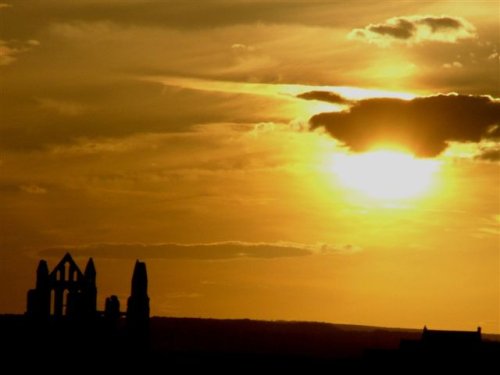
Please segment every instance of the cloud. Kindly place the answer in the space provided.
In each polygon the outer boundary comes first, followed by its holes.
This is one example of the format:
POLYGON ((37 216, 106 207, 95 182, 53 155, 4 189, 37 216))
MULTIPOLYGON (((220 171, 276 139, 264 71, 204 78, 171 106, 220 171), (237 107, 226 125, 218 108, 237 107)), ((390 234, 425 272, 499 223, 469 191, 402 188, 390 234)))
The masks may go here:
POLYGON ((38 101, 40 108, 50 111, 53 111, 63 116, 69 116, 69 117, 81 115, 85 112, 86 108, 84 105, 78 103, 65 100, 60 100, 49 98, 39 98, 38 101))
POLYGON ((400 41, 410 43, 420 43, 426 41, 435 41, 451 43, 455 43, 460 40, 474 38, 476 35, 475 27, 469 22, 463 18, 447 16, 417 16, 397 17, 391 18, 380 24, 370 24, 363 28, 356 28, 347 36, 350 38, 364 41, 382 46, 387 46, 396 41, 400 41))
POLYGON ((28 93, 20 101, 8 101, 10 94, 16 99, 14 81, 2 87, 6 99, 2 109, 0 147, 20 151, 45 149, 61 145, 70 145, 82 139, 99 142, 108 139, 118 140, 140 134, 157 134, 192 133, 197 125, 217 123, 252 124, 268 120, 280 122, 287 119, 288 112, 277 113, 276 108, 283 103, 283 95, 272 97, 257 94, 245 100, 262 110, 249 112, 238 95, 227 96, 223 91, 213 92, 198 90, 179 90, 178 86, 164 86, 157 83, 139 81, 133 80, 114 80, 107 85, 90 83, 83 89, 65 93, 64 97, 59 93, 55 92, 45 96, 37 86, 34 93, 27 89, 22 91, 28 93), (204 102, 203 106, 193 106, 192 102, 204 102), (12 106, 7 105, 12 102, 12 106))
POLYGON ((407 20, 403 19, 392 19, 385 24, 371 25, 366 28, 371 32, 377 34, 384 35, 398 39, 403 39, 403 40, 411 38, 416 30, 416 26, 411 22, 407 20))
POLYGON ((479 144, 475 153, 474 156, 475 159, 480 160, 492 162, 500 162, 500 143, 497 138, 496 142, 483 142, 479 144))
POLYGON ((360 252, 362 250, 361 247, 350 244, 348 244, 341 246, 332 246, 327 244, 323 244, 318 246, 318 250, 319 254, 325 255, 344 254, 352 254, 360 252))
POLYGON ((493 150, 488 150, 483 152, 475 158, 488 161, 496 162, 500 161, 500 149, 491 149, 493 150))
POLYGON ((446 69, 457 68, 462 68, 463 66, 463 64, 457 61, 455 61, 451 63, 446 63, 441 66, 446 69))
POLYGON ((468 142, 478 142, 482 139, 493 139, 500 136, 500 128, 493 125, 500 124, 500 102, 487 96, 471 96, 451 94, 416 98, 408 101, 397 99, 384 98, 368 99, 359 101, 348 110, 334 113, 322 113, 314 116, 309 120, 313 129, 323 127, 333 137, 345 143, 347 147, 356 152, 365 151, 377 145, 388 144, 405 146, 417 155, 423 157, 436 156, 446 148, 449 141, 468 142))
POLYGON ((33 184, 29 184, 31 185, 22 185, 18 188, 23 191, 30 194, 46 194, 47 192, 48 191, 44 188, 40 186, 33 184))
POLYGON ((289 257, 297 257, 313 255, 351 254, 360 251, 359 247, 351 245, 336 246, 328 244, 306 244, 282 242, 266 243, 258 243, 234 241, 230 242, 224 242, 189 244, 166 243, 154 244, 117 244, 113 243, 95 244, 77 247, 67 246, 50 248, 40 251, 40 256, 51 257, 60 257, 68 252, 77 257, 89 257, 111 259, 180 259, 203 260, 223 260, 245 258, 252 258, 269 259, 289 257))
POLYGON ((310 91, 297 95, 298 99, 299 98, 307 100, 315 100, 322 101, 330 103, 339 104, 347 104, 352 102, 338 94, 332 92, 326 91, 310 91))
POLYGON ((18 51, 14 48, 10 47, 5 41, 0 40, 0 65, 8 65, 15 61, 17 59, 14 57, 17 52, 18 51))
POLYGON ((495 51, 496 52, 491 53, 488 57, 488 60, 500 60, 500 57, 499 53, 495 51))
POLYGON ((40 44, 37 40, 31 39, 25 42, 15 41, 8 42, 4 40, 0 40, 0 66, 4 65, 8 65, 12 63, 17 60, 17 55, 28 51, 35 47, 39 46, 40 44))
POLYGON ((269 243, 225 242, 217 243, 191 244, 177 244, 173 243, 161 244, 102 244, 90 245, 82 247, 61 247, 46 249, 40 252, 40 256, 59 257, 70 251, 75 256, 115 259, 141 258, 146 259, 150 258, 157 259, 183 259, 206 260, 218 260, 244 258, 263 258, 267 259, 287 257, 305 256, 313 254, 306 246, 293 244, 269 243))
POLYGON ((231 45, 231 49, 235 52, 240 52, 244 53, 249 52, 253 52, 257 49, 254 46, 248 45, 241 43, 235 43, 231 45))
MULTIPOLYGON (((182 30, 199 29, 210 29, 227 27, 237 24, 298 24, 331 26, 331 21, 329 17, 318 17, 328 11, 343 15, 336 20, 336 24, 348 24, 353 19, 359 19, 359 10, 355 7, 332 7, 323 2, 295 1, 262 1, 206 0, 198 2, 188 1, 156 0, 109 0, 105 1, 87 0, 81 0, 77 2, 70 2, 63 0, 50 0, 50 6, 38 0, 13 0, 17 11, 33 16, 29 25, 21 25, 25 29, 31 29, 50 19, 55 16, 59 19, 73 19, 89 22, 105 19, 125 25, 149 26, 175 28, 182 30)), ((376 3, 371 6, 365 4, 362 9, 366 12, 367 8, 377 8, 376 3)))

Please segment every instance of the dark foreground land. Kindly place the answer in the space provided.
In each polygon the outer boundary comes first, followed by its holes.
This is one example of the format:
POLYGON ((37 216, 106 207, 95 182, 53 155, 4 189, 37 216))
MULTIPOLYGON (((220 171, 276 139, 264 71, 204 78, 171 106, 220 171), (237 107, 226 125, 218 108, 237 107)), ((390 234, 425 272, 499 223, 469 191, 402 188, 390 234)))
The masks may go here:
POLYGON ((486 370, 490 372, 500 368, 500 337, 493 335, 483 335, 480 342, 470 343, 451 340, 439 342, 431 348, 421 345, 422 331, 306 322, 279 322, 244 320, 229 320, 178 318, 151 318, 149 325, 149 332, 129 330, 123 319, 111 325, 100 319, 90 322, 79 322, 64 320, 36 322, 19 315, 0 315, 0 366, 12 366, 20 372, 33 366, 40 370, 47 370, 53 373, 77 371, 118 371, 133 370, 142 373, 176 373, 195 370, 215 370, 226 373, 254 373, 258 371, 279 370, 335 373, 336 369, 368 370, 377 368, 392 372, 405 373, 412 370, 428 368, 486 370))

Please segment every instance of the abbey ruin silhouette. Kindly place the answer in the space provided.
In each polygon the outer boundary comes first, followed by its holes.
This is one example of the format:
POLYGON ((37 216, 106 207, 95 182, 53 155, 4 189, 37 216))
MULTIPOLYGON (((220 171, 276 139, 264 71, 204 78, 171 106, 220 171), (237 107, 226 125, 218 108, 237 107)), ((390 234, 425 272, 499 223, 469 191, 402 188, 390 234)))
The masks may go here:
POLYGON ((96 270, 92 257, 88 261, 83 273, 68 252, 50 273, 46 260, 40 260, 37 270, 36 287, 28 291, 26 316, 41 320, 51 319, 59 319, 88 320, 104 318, 108 321, 118 320, 122 316, 126 316, 127 325, 135 329, 147 329, 150 313, 147 289, 148 285, 146 266, 144 262, 136 261, 133 273, 131 287, 131 294, 128 300, 126 313, 121 312, 118 297, 114 295, 106 298, 104 311, 97 311, 97 299, 96 270))

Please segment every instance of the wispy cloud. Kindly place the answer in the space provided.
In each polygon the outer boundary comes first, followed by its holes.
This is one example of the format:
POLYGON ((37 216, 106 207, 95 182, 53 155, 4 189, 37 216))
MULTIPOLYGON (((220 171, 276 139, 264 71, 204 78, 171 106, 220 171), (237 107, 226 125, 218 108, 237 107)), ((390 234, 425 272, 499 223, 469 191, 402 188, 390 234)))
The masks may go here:
POLYGON ((446 63, 442 65, 443 68, 448 69, 459 68, 463 68, 463 64, 457 61, 455 61, 451 63, 446 63))
POLYGON ((34 184, 31 184, 27 185, 21 185, 19 188, 23 191, 30 194, 45 194, 47 193, 47 189, 38 185, 34 184))
POLYGON ((51 98, 39 98, 38 101, 40 108, 51 111, 53 111, 63 116, 78 116, 86 111, 86 107, 80 103, 64 100, 55 99, 51 98))
POLYGON ((40 251, 40 256, 59 257, 70 251, 75 256, 90 257, 112 259, 127 259, 131 258, 154 259, 181 259, 204 260, 223 260, 245 258, 253 258, 268 259, 290 257, 298 257, 318 254, 351 253, 359 251, 359 248, 351 245, 337 246, 326 244, 304 244, 283 242, 267 243, 260 242, 256 243, 248 242, 233 241, 225 242, 190 244, 167 243, 153 244, 119 244, 115 243, 95 244, 83 246, 69 246, 50 248, 40 251))
MULTIPOLYGON (((17 55, 30 50, 34 47, 39 46, 40 43, 37 40, 32 39, 23 42, 17 41, 10 41, 0 40, 0 65, 9 65, 17 60, 17 55)), ((1 3, 0 8, 1 10, 1 3)))

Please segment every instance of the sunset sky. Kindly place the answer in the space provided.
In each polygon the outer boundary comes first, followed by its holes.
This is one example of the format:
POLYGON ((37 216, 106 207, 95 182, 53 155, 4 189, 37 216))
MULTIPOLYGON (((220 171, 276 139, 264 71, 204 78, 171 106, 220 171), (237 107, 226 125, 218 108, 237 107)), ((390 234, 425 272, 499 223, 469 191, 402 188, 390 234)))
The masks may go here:
POLYGON ((147 261, 152 315, 173 316, 298 320, 399 327, 476 330, 500 333, 500 4, 496 1, 350 1, 212 0, 194 1, 144 0, 0 0, 0 313, 23 313, 27 289, 34 287, 37 262, 44 257, 52 268, 68 250, 82 267, 90 255, 96 262, 100 308, 106 296, 117 293, 124 310, 135 258, 147 261))

